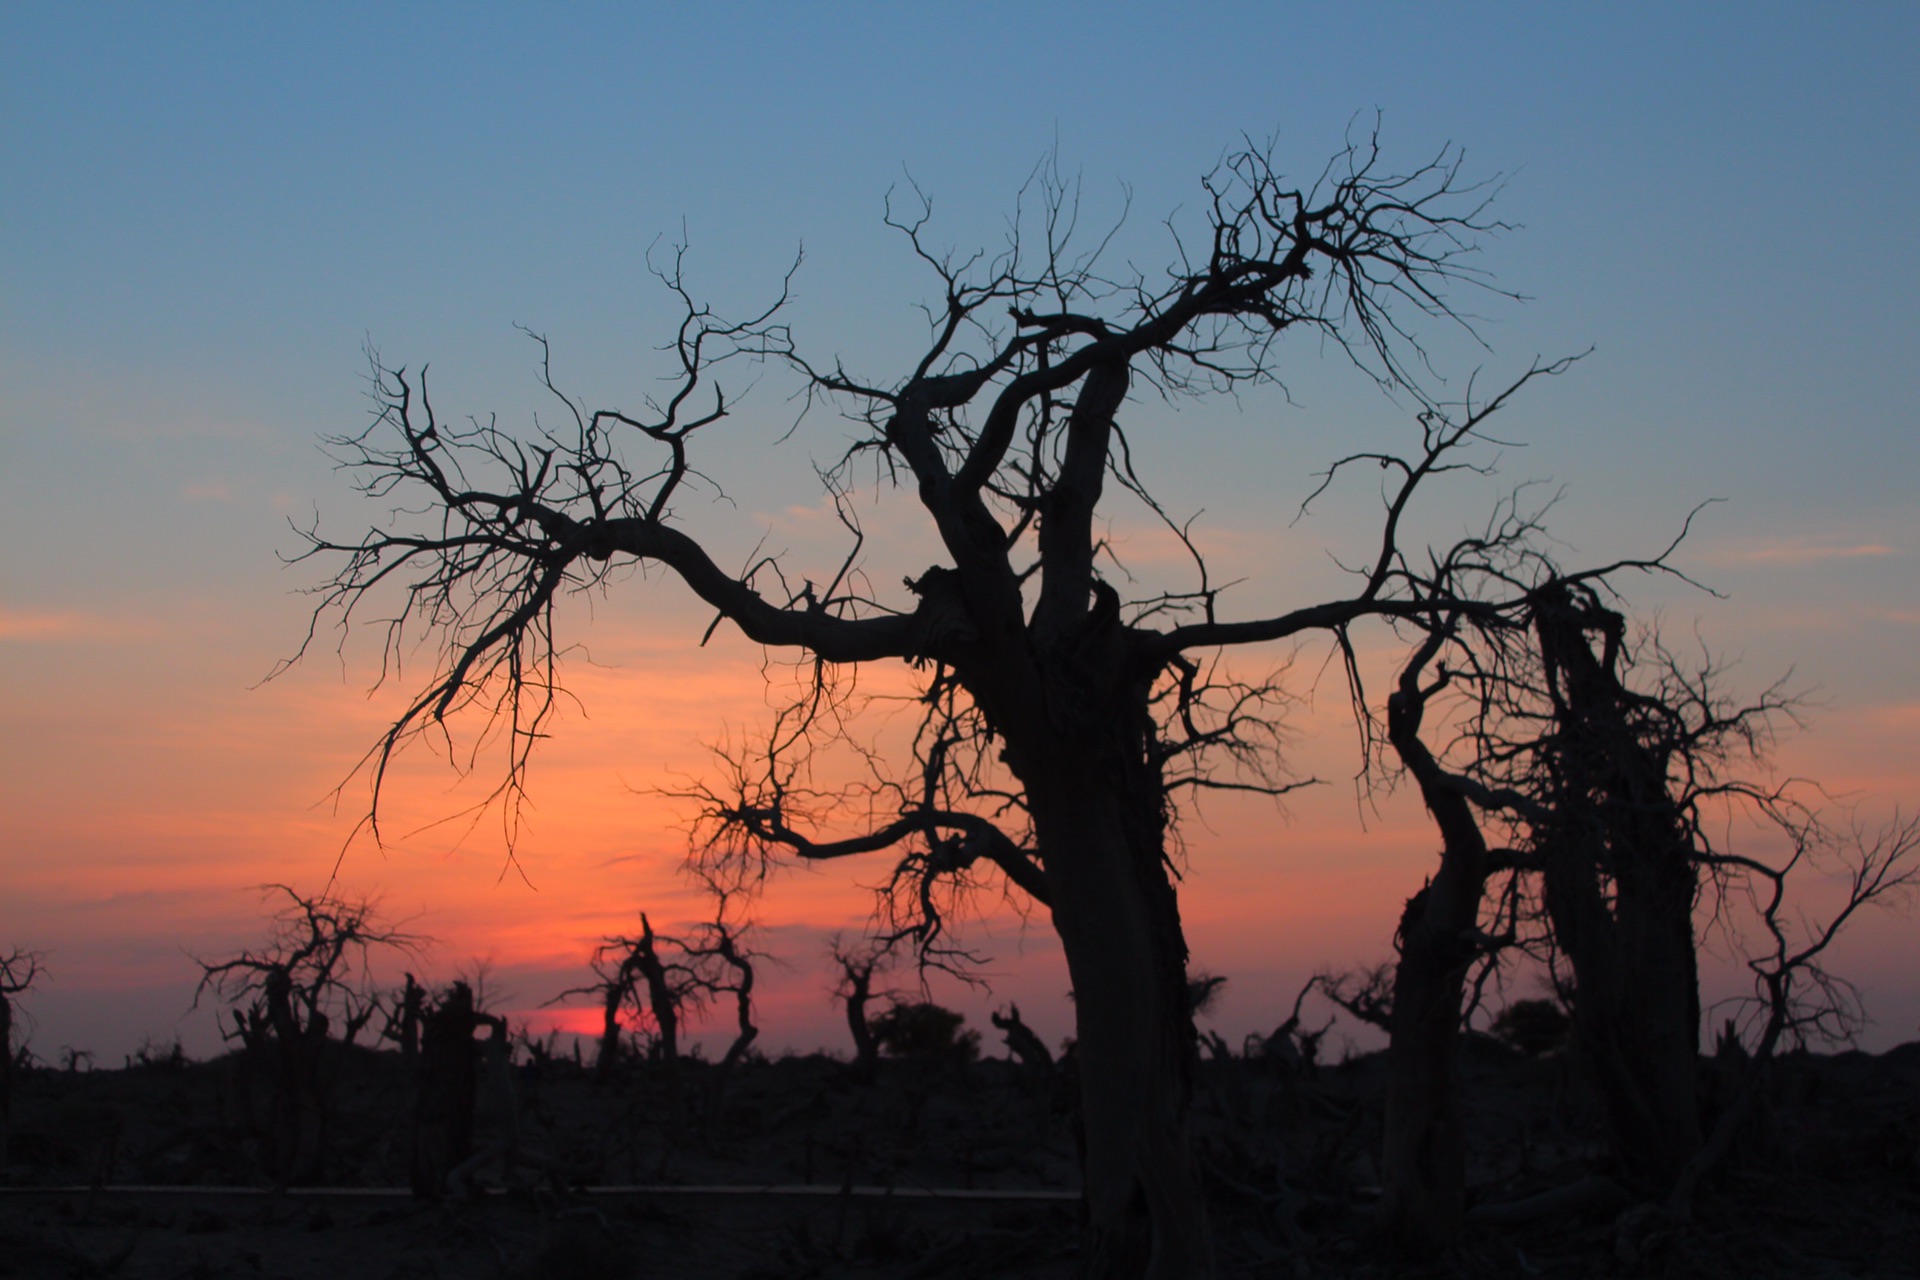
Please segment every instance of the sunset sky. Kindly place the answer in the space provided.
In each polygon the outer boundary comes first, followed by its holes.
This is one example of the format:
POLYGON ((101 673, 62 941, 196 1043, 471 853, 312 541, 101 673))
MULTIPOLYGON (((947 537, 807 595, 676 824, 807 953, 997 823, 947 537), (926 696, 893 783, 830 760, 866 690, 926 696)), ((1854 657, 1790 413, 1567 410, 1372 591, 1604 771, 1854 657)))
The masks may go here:
MULTIPOLYGON (((1526 301, 1463 294, 1480 336, 1424 330, 1449 391, 1516 376, 1536 357, 1594 352, 1508 411, 1497 477, 1433 492, 1419 528, 1448 539, 1522 480, 1563 490, 1551 522, 1567 562, 1654 553, 1710 498, 1676 563, 1719 596, 1668 583, 1628 582, 1632 603, 1675 639, 1732 659, 1729 688, 1754 693, 1790 672, 1807 727, 1780 743, 1777 773, 1815 778, 1870 826, 1920 801, 1920 246, 1910 225, 1920 202, 1920 6, 1888 5, 1036 5, 8 5, 0 13, 0 945, 44 952, 49 977, 25 1004, 42 1059, 73 1045, 113 1063, 148 1037, 213 1050, 211 1021, 188 1012, 197 966, 259 939, 266 881, 316 891, 330 876, 436 944, 410 966, 441 979, 485 961, 501 1007, 545 1019, 602 933, 695 921, 706 905, 679 874, 686 810, 654 792, 708 769, 706 743, 752 731, 767 711, 759 651, 724 630, 699 649, 709 617, 655 574, 565 609, 572 707, 537 759, 520 875, 508 872, 498 821, 452 822, 476 791, 422 751, 393 780, 388 844, 349 839, 368 799, 355 768, 424 664, 377 692, 378 638, 324 631, 300 666, 262 682, 300 644, 323 567, 282 564, 310 523, 349 538, 383 514, 336 475, 317 442, 368 421, 366 348, 433 375, 440 410, 528 426, 546 404, 524 325, 551 338, 558 380, 593 404, 637 406, 656 382, 674 311, 646 267, 649 247, 686 238, 691 288, 726 311, 764 301, 804 245, 791 319, 801 346, 887 381, 902 375, 933 283, 881 220, 887 191, 915 183, 931 197, 938 245, 997 247, 1020 185, 1049 150, 1082 185, 1088 227, 1124 219, 1116 259, 1156 272, 1202 196, 1197 179, 1246 134, 1306 179, 1377 112, 1388 159, 1407 168, 1455 143, 1471 176, 1505 179, 1493 212, 1517 228, 1487 241, 1476 263, 1526 301)), ((1309 972, 1385 958, 1400 906, 1427 868, 1433 840, 1405 796, 1361 799, 1344 687, 1312 643, 1261 659, 1292 662, 1298 773, 1328 780, 1287 802, 1218 801, 1188 821, 1184 914, 1197 965, 1231 978, 1215 1024, 1231 1038, 1274 1025, 1309 972)), ((1342 588, 1331 558, 1365 544, 1375 496, 1350 485, 1295 523, 1316 471, 1351 449, 1409 447, 1411 414, 1327 352, 1300 341, 1281 352, 1289 395, 1170 407, 1139 396, 1128 420, 1164 504, 1194 527, 1245 615, 1342 588)), ((804 569, 831 557, 811 464, 845 439, 832 413, 815 412, 782 444, 797 408, 771 376, 701 461, 730 497, 687 512, 735 560, 763 539, 804 569)), ((782 876, 756 907, 770 1046, 842 1048, 823 955, 829 934, 861 931, 881 861, 782 876)), ((1054 1039, 1072 1013, 1050 928, 1002 910, 970 926, 996 991, 933 990, 974 1017, 1010 997, 1054 1039)), ((1863 920, 1835 964, 1865 990, 1880 1047, 1920 1031, 1920 927, 1913 910, 1863 920)), ((878 564, 912 563, 926 536, 897 501, 872 507, 878 564)), ((1149 577, 1168 559, 1143 520, 1117 508, 1116 540, 1149 577)))

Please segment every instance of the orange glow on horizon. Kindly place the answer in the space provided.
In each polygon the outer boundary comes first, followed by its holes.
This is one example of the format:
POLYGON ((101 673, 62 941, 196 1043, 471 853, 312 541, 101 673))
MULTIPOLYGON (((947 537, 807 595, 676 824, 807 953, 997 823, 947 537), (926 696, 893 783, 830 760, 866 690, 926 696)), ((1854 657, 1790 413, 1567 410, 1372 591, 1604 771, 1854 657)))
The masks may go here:
MULTIPOLYGON (((704 892, 683 875, 688 805, 659 793, 712 774, 711 740, 747 740, 767 722, 771 699, 760 651, 724 631, 702 650, 688 618, 668 616, 637 623, 602 617, 590 634, 598 664, 574 660, 565 671, 571 693, 535 758, 513 862, 508 860, 499 808, 462 817, 499 779, 484 751, 465 778, 423 741, 396 761, 383 800, 384 846, 352 831, 368 800, 364 774, 329 795, 386 724, 404 685, 365 698, 349 676, 311 666, 258 689, 210 691, 193 715, 122 712, 122 727, 103 733, 56 704, 24 699, 22 722, 45 726, 46 751, 24 757, 13 781, 38 797, 13 818, 11 838, 37 853, 8 867, 11 936, 56 954, 59 983, 72 992, 143 985, 191 992, 195 957, 229 954, 261 938, 264 881, 316 893, 338 868, 338 892, 377 898, 387 919, 434 940, 421 958, 380 960, 383 975, 410 968, 439 981, 480 960, 513 977, 512 1006, 534 1027, 597 1035, 596 1010, 545 1008, 543 999, 588 980, 587 958, 601 937, 632 932, 643 909, 663 934, 689 934, 712 910, 704 892), (128 779, 114 795, 95 795, 92 778, 128 779), (84 748, 92 768, 70 764, 84 748)), ((1256 1027, 1312 968, 1370 963, 1388 956, 1401 904, 1431 869, 1435 839, 1409 790, 1357 797, 1351 782, 1355 739, 1344 701, 1326 689, 1294 714, 1296 770, 1331 780, 1276 806, 1250 797, 1208 797, 1181 827, 1187 855, 1181 907, 1196 965, 1244 977, 1226 1004, 1256 1027)), ((768 1045, 837 1043, 824 946, 829 934, 861 935, 889 864, 884 854, 782 869, 751 906, 755 943, 778 962, 761 993, 768 1045)), ((1818 715, 1815 731, 1782 742, 1780 771, 1825 778, 1833 790, 1879 797, 1920 792, 1911 746, 1918 704, 1897 702, 1818 715)), ((996 984, 1064 1026, 1064 975, 1044 909, 1022 920, 989 893, 961 936, 992 956, 996 984)), ((861 673, 870 693, 906 691, 912 674, 904 665, 861 673)), ((724 1039, 725 1015, 713 1013, 698 1034, 724 1039)), ((118 695, 153 702, 163 687, 149 683, 118 695)), ((1392 650, 1375 640, 1362 657, 1376 667, 1392 650)), ((885 738, 885 707, 867 726, 885 738)), ((1862 938, 1892 936, 1869 922, 1862 938)), ((1308 680, 1317 658, 1295 667, 1308 680)))

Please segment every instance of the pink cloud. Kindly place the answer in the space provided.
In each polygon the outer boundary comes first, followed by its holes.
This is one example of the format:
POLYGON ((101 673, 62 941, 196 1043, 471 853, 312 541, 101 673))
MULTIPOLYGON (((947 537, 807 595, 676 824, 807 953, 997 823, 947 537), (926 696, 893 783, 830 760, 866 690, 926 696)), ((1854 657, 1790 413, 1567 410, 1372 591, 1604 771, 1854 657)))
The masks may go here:
POLYGON ((92 629, 94 621, 78 611, 44 611, 0 609, 0 640, 32 642, 56 640, 73 636, 92 629))
POLYGON ((1733 558, 1750 563, 1792 565, 1800 565, 1832 560, 1864 559, 1900 555, 1900 549, 1878 542, 1843 544, 1823 543, 1809 538, 1771 541, 1737 554, 1733 558))

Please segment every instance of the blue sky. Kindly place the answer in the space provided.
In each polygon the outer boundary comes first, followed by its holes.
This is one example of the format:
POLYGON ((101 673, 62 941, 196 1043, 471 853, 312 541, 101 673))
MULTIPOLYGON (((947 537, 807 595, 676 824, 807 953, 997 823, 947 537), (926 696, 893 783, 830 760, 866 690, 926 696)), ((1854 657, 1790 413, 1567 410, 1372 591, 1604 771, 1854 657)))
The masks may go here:
MULTIPOLYGON (((231 831, 302 830, 289 866, 305 874, 340 835, 308 807, 352 761, 364 666, 299 687, 317 705, 343 699, 339 734, 287 742, 285 693, 247 691, 298 636, 303 578, 278 566, 290 519, 366 520, 313 445, 364 420, 364 344, 401 363, 432 362, 448 405, 524 418, 538 405, 524 323, 552 336, 563 380, 591 398, 632 404, 644 392, 668 308, 645 270, 648 247, 687 235, 694 288, 728 306, 762 299, 804 244, 794 321, 807 345, 882 372, 903 352, 927 281, 879 222, 884 193, 911 178, 931 195, 943 244, 994 244, 1020 183, 1050 148, 1083 180, 1091 217, 1131 208, 1118 251, 1146 270, 1166 262, 1164 219, 1195 207, 1198 177, 1246 133, 1306 175, 1377 112, 1388 155, 1411 165, 1453 142, 1475 175, 1508 175, 1494 212, 1521 226, 1487 243, 1483 265, 1527 303, 1472 297, 1484 350, 1455 333, 1432 334, 1443 372, 1513 374, 1536 354, 1595 353, 1523 404, 1501 482, 1546 476, 1568 487, 1555 528, 1591 557, 1645 551, 1701 499, 1719 498, 1684 561, 1728 600, 1651 589, 1674 623, 1743 658, 1756 686, 1788 666, 1821 698, 1803 759, 1872 807, 1915 802, 1920 769, 1920 516, 1920 255, 1909 224, 1919 202, 1920 9, 1910 5, 1376 5, 1079 5, 83 6, 19 3, 0 8, 0 592, 11 871, 40 887, 0 902, 0 946, 47 921, 67 955, 84 949, 84 873, 124 832, 174 823, 166 866, 228 839, 233 860, 192 883, 257 883, 240 835, 193 840, 193 813, 248 813, 231 831), (125 822, 96 836, 67 819, 81 794, 125 822), (255 767, 274 752, 300 764, 268 787, 255 767), (43 871, 57 855, 82 879, 56 882, 43 871)), ((1359 431, 1393 432, 1407 415, 1350 373, 1306 347, 1288 356, 1297 408, 1262 399, 1167 418, 1165 490, 1243 542, 1283 528, 1311 474, 1359 431)), ((729 457, 746 510, 779 510, 799 453, 729 457)), ((169 903, 209 929, 244 929, 248 901, 198 908, 169 903)), ((762 439, 791 415, 771 391, 756 407, 762 439)))
MULTIPOLYGON (((291 419, 290 444, 338 421, 368 337, 402 360, 433 359, 475 405, 510 408, 529 396, 515 321, 550 332, 584 385, 606 387, 649 339, 662 302, 642 269, 646 246, 687 229, 697 282, 722 301, 755 299, 804 242, 803 315, 838 350, 881 342, 925 286, 876 224, 881 194, 912 172, 955 246, 994 241, 1017 184, 1050 146, 1106 209, 1131 184, 1133 244, 1154 252, 1157 221, 1195 198, 1195 179, 1244 130, 1308 170, 1377 109, 1391 154, 1413 159, 1455 141, 1478 174, 1513 174, 1498 211, 1525 228, 1488 246, 1486 265, 1533 304, 1489 309, 1483 335, 1506 362, 1598 346, 1597 370, 1560 411, 1612 445, 1578 457, 1580 482, 1645 486, 1647 454, 1664 457, 1660 503, 1711 494, 1774 504, 1898 504, 1913 461, 1915 259, 1900 211, 1914 206, 1912 8, 1852 6, 1837 16, 1794 7, 1392 7, 1359 26, 1339 6, 1221 6, 1178 16, 1154 6, 729 6, 714 8, 329 7, 305 12, 197 5, 109 11, 19 4, 6 11, 4 337, 11 397, 45 419, 82 393, 101 395, 120 418, 206 414, 291 419)), ((59 444, 29 432, 27 460, 60 464, 59 444)))

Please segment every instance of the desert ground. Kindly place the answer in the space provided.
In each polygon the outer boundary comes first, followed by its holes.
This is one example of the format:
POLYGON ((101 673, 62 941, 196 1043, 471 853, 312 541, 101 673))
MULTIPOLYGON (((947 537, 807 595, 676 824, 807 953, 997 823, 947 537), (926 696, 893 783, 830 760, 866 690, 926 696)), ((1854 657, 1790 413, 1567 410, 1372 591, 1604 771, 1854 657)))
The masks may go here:
MULTIPOLYGON (((312 1184, 283 1187, 267 1175, 259 1088, 242 1053, 203 1063, 155 1053, 115 1070, 31 1068, 17 1077, 0 1213, 0 1277, 338 1277, 528 1280, 551 1277, 1068 1277, 1074 1273, 1077 1168, 1071 1074, 996 1058, 882 1059, 871 1078, 833 1057, 751 1058, 725 1073, 714 1063, 629 1061, 603 1080, 568 1056, 514 1057, 510 1077, 480 1078, 469 1151, 444 1195, 418 1198, 407 1189, 420 1138, 420 1091, 398 1052, 334 1046, 324 1082, 324 1125, 312 1184)), ((1216 1053, 1200 1065, 1193 1109, 1220 1274, 1235 1277, 1761 1277, 1920 1276, 1920 1042, 1882 1054, 1788 1055, 1774 1064, 1761 1114, 1685 1222, 1664 1217, 1610 1180, 1596 1111, 1567 1052, 1531 1056, 1475 1036, 1464 1061, 1472 1146, 1470 1230, 1454 1250, 1408 1257, 1371 1229, 1384 1061, 1375 1054, 1315 1065, 1287 1055, 1216 1053)))

